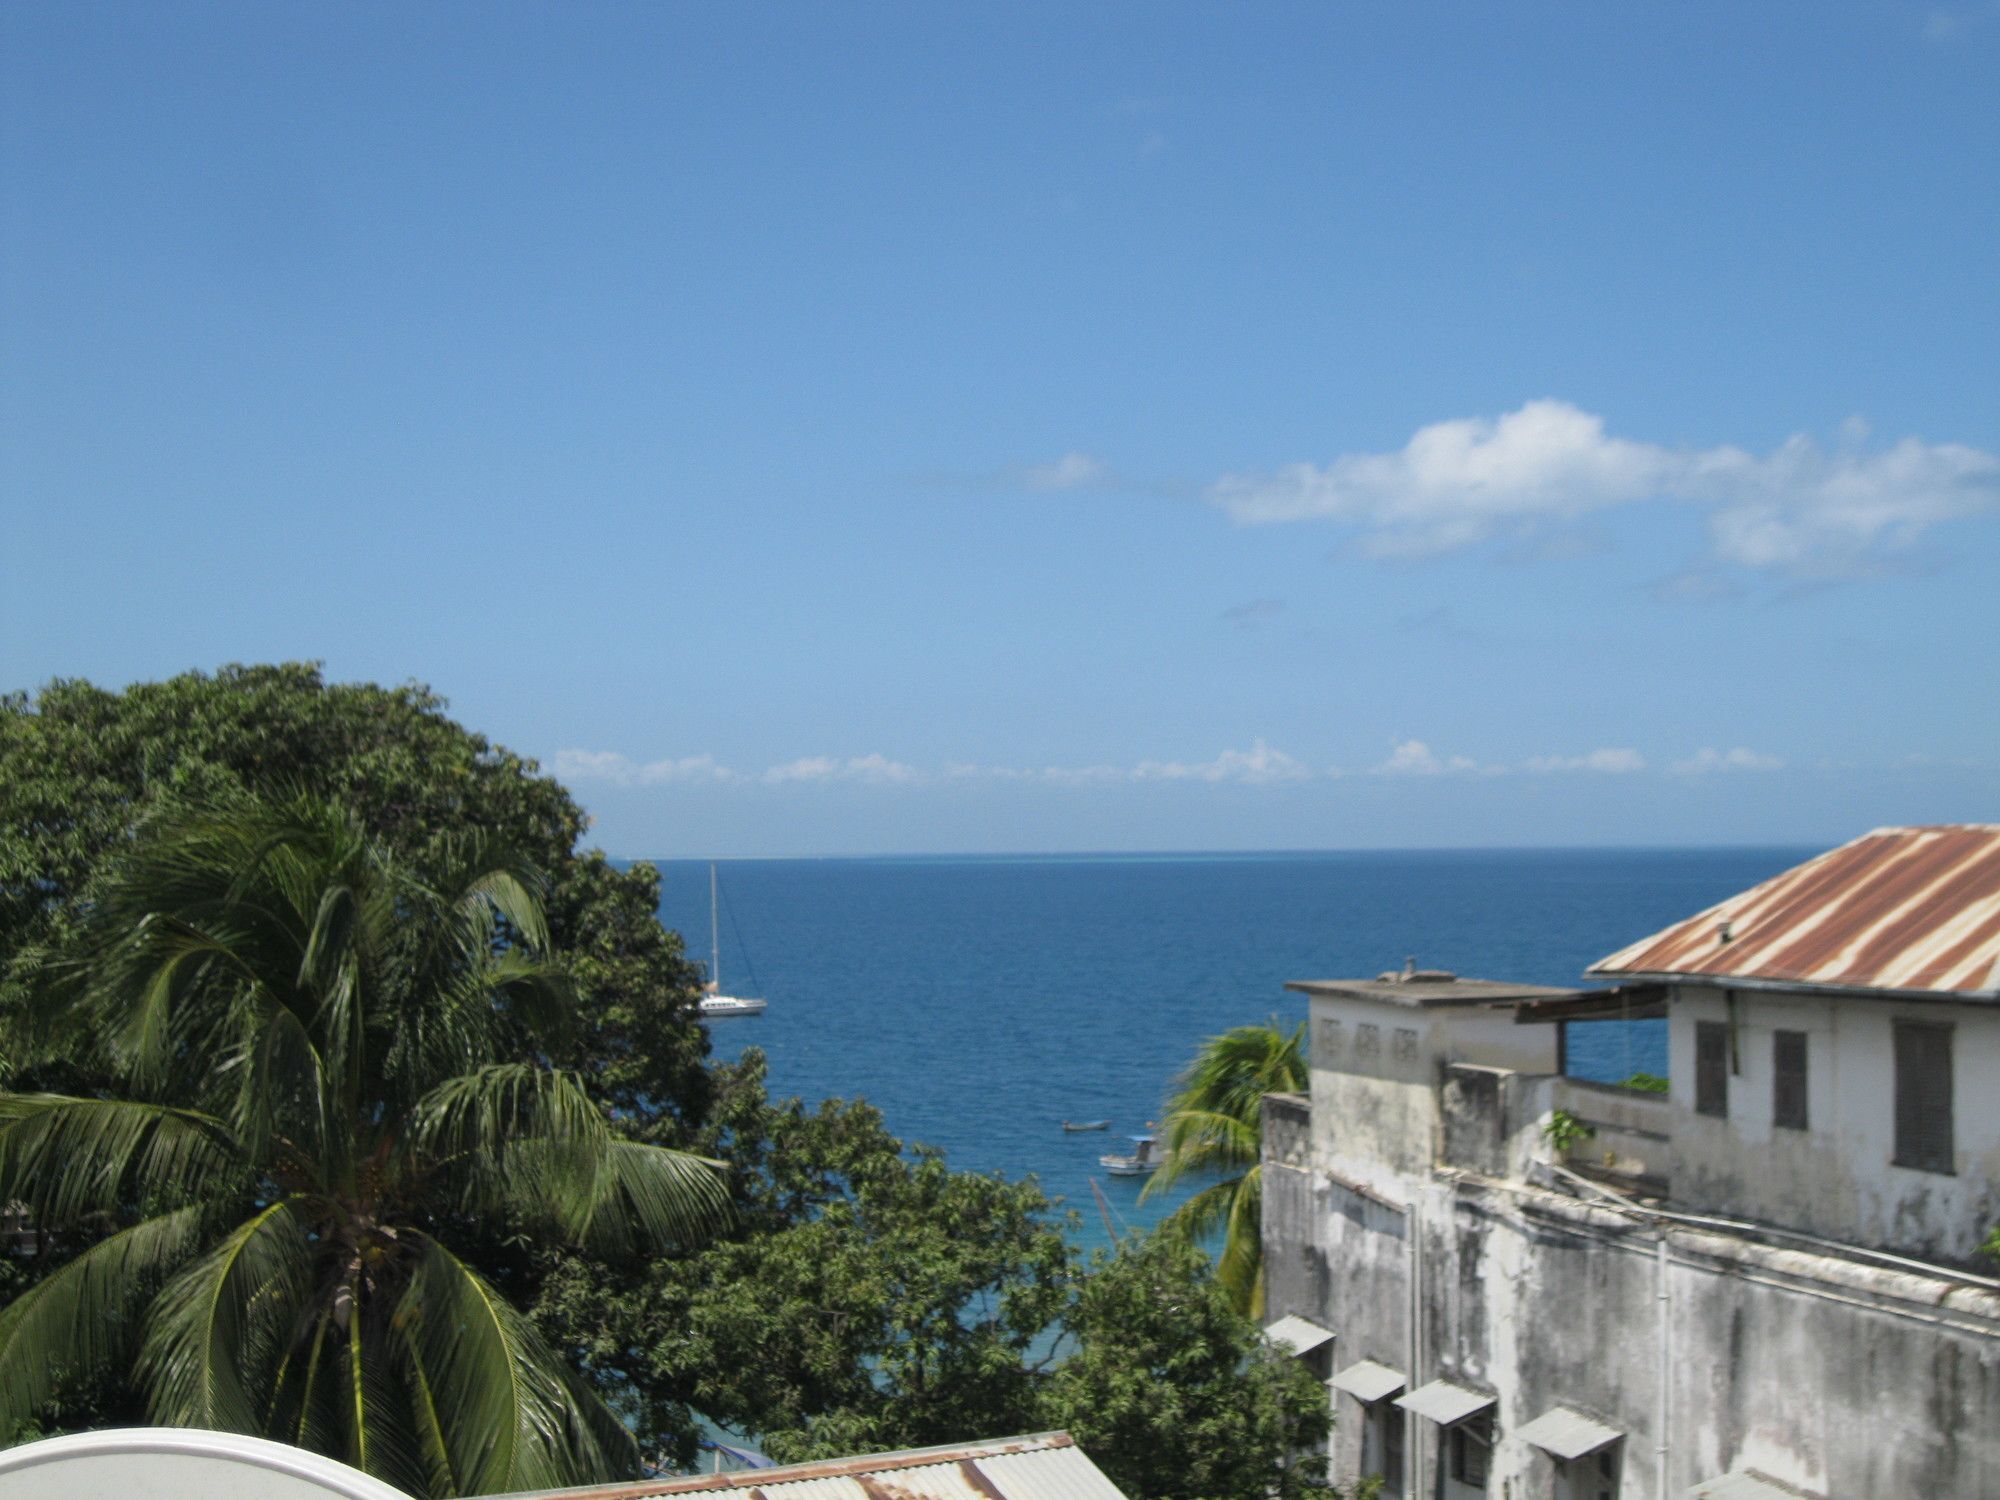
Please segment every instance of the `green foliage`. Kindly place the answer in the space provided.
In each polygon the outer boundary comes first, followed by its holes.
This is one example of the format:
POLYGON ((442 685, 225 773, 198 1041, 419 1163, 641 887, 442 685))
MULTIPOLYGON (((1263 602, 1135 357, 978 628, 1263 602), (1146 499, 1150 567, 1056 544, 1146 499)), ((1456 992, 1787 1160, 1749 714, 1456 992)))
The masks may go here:
POLYGON ((1148 1500, 1210 1500, 1227 1497, 1315 1500, 1327 1496, 1324 1450, 1331 1419, 1326 1389, 1301 1362, 1271 1351, 1208 1270, 1206 1256, 1180 1236, 1157 1235, 1124 1243, 1079 1284, 1063 1325, 1077 1350, 1051 1373, 1040 1411, 1042 1427, 1068 1429, 1126 1494, 1148 1500))
MULTIPOLYGON (((648 1139, 670 1139, 676 1118, 699 1118, 705 1109, 707 1036, 689 1015, 698 977, 676 938, 657 922, 658 876, 650 865, 617 871, 600 855, 575 852, 588 820, 563 787, 522 758, 451 721, 442 699, 423 687, 325 683, 316 665, 233 666, 109 692, 82 680, 53 681, 37 694, 0 695, 0 1084, 24 1045, 4 1024, 39 968, 71 954, 94 880, 148 818, 237 794, 308 789, 355 811, 364 833, 421 876, 448 868, 455 844, 481 834, 502 842, 548 875, 545 904, 553 949, 567 955, 582 1014, 562 1057, 623 1120, 641 1120, 648 1139)), ((63 1059, 47 1058, 26 1087, 75 1088, 87 1083, 63 1059)))
MULTIPOLYGON (((60 1337, 23 1364, 0 1358, 0 1380, 38 1380, 61 1399, 12 1429, 18 1435, 148 1421, 148 1391, 130 1378, 136 1349, 177 1406, 261 1396, 304 1413, 307 1439, 340 1452, 344 1433, 322 1401, 331 1373, 364 1371, 339 1387, 379 1431, 368 1460, 382 1472, 497 1472, 549 1438, 630 1453, 589 1396, 596 1394, 653 1458, 688 1464, 704 1420, 719 1422, 789 1460, 1070 1425, 1135 1498, 1202 1494, 1216 1500, 1315 1495, 1311 1469, 1285 1465, 1324 1420, 1324 1394, 1297 1364, 1263 1357, 1252 1324, 1228 1314, 1198 1253, 1129 1246, 1092 1271, 1081 1265, 1036 1186, 949 1171, 935 1153, 906 1152, 865 1103, 770 1103, 759 1057, 711 1072, 691 1007, 697 975, 657 918, 658 874, 574 851, 588 820, 557 782, 451 721, 428 689, 327 684, 311 665, 236 667, 110 692, 76 681, 0 702, 0 1087, 167 1108, 9 1119, 43 1136, 43 1164, 84 1140, 100 1162, 127 1162, 115 1210, 65 1224, 40 1256, 0 1258, 0 1318, 37 1316, 60 1337), (150 1056, 160 1087, 135 1095, 122 1051, 79 1047, 23 1002, 88 955, 89 913, 114 885, 121 855, 147 825, 269 789, 311 791, 356 810, 356 838, 432 893, 448 890, 481 839, 541 872, 547 948, 522 953, 508 924, 496 928, 516 963, 559 952, 575 1024, 457 1066, 392 1156, 479 1147, 450 1173, 445 1201, 413 1190, 414 1216, 349 1236, 384 1256, 381 1284, 334 1295, 349 1321, 318 1322, 281 1383, 269 1371, 270 1326, 255 1307, 199 1294, 263 1284, 312 1308, 329 1266, 298 1266, 296 1231, 311 1182, 294 1181, 283 1213, 243 1184, 274 1165, 247 1149, 310 1092, 279 1087, 262 1113, 231 1092, 189 1100, 165 1088, 204 1090, 134 1030, 132 1059, 150 1056), (708 1246, 631 1258, 625 1248, 675 1230, 668 1174, 631 1173, 600 1125, 629 1140, 730 1158, 736 1222, 708 1246), (468 1448, 455 1427, 397 1399, 419 1386, 455 1389, 484 1440, 468 1448), (213 1149, 220 1176, 182 1255, 184 1187, 213 1149), (524 1434, 479 1372, 534 1369, 507 1389, 552 1426, 524 1434), (401 1327, 372 1314, 370 1298, 398 1290, 418 1316, 401 1327), (147 1295, 162 1304, 162 1334, 146 1343, 147 1295), (527 1064, 560 1066, 571 1083, 528 1077, 527 1064), (120 1317, 80 1323, 78 1308, 116 1306, 120 1317), (316 1395, 297 1393, 305 1366, 319 1370, 316 1395), (485 1146, 522 1128, 498 1163, 485 1146), (1118 1369, 1101 1394, 1082 1372, 1118 1369), (369 1359, 386 1337, 403 1362, 369 1359)), ((221 1077, 283 1078, 304 1055, 278 1032, 221 1077)), ((448 1029, 407 1032, 398 1069, 454 1051, 448 1029)), ((324 961, 347 917, 314 907, 324 961)), ((367 1180, 376 1153, 337 1144, 328 1151, 367 1180)), ((59 1174, 49 1194, 83 1204, 85 1173, 59 1174)), ((391 938, 375 970, 402 973, 408 947, 391 938)), ((366 1056, 384 1058, 389 1029, 363 1031, 366 1056)))
POLYGON ((32 1422, 78 1373, 132 1370, 153 1422, 260 1433, 330 1453, 415 1494, 474 1494, 623 1477, 638 1467, 631 1436, 463 1252, 508 1225, 601 1254, 695 1242, 726 1216, 727 1198, 710 1162, 617 1136, 578 1078, 539 1061, 561 1053, 573 1008, 568 975, 549 957, 538 870, 485 836, 440 841, 422 878, 332 805, 304 796, 286 805, 157 818, 94 878, 67 957, 41 971, 31 1067, 45 1054, 112 1083, 107 1094, 0 1093, 0 1203, 17 1203, 52 1244, 51 1270, 0 1308, 0 1429, 32 1422))
POLYGON ((934 1152, 907 1154, 866 1104, 830 1101, 813 1110, 764 1098, 762 1056, 752 1048, 738 1068, 722 1069, 714 1120, 703 1147, 728 1153, 739 1193, 733 1232, 692 1256, 656 1258, 637 1275, 578 1259, 553 1268, 533 1312, 550 1339, 576 1353, 636 1427, 647 1453, 683 1466, 693 1460, 698 1412, 732 1430, 754 1434, 771 1455, 789 1461, 1020 1431, 1030 1420, 1034 1346, 1061 1302, 1072 1255, 1038 1188, 948 1169, 934 1152))
POLYGON ((1618 1086, 1633 1090, 1666 1095, 1670 1090, 1670 1081, 1662 1076, 1641 1071, 1634 1073, 1622 1081, 1618 1086))
POLYGON ((2000 1224, 1996 1224, 1989 1232, 1980 1246, 1977 1254, 2000 1265, 2000 1224))
POLYGON ((933 1152, 906 1153, 869 1106, 831 1101, 813 1110, 764 1098, 762 1057, 753 1049, 718 1082, 716 1122, 704 1148, 727 1154, 738 1171, 739 1217, 732 1232, 692 1257, 656 1260, 637 1275, 576 1260, 550 1276, 534 1314, 551 1341, 572 1351, 620 1401, 649 1454, 687 1465, 702 1413, 786 1462, 1067 1426, 1135 1500, 1187 1496, 1218 1500, 1321 1496, 1316 1468, 1293 1455, 1324 1446, 1326 1393, 1299 1362, 1269 1357, 1252 1322, 1232 1310, 1200 1250, 1177 1236, 1131 1242, 1086 1268, 1035 1185, 948 1171, 933 1152))
POLYGON ((1263 1306, 1260 1149, 1262 1100, 1267 1093, 1301 1091, 1310 1085, 1303 1023, 1288 1035, 1273 1022, 1239 1027, 1209 1039, 1180 1078, 1165 1115, 1164 1164, 1146 1186, 1141 1199, 1192 1175, 1222 1178, 1181 1205, 1166 1221, 1167 1231, 1195 1241, 1220 1230, 1225 1237, 1216 1275, 1235 1308, 1252 1317, 1261 1317, 1263 1306))
POLYGON ((1555 1109, 1542 1129, 1543 1137, 1557 1153, 1563 1153, 1595 1135, 1595 1129, 1566 1109, 1555 1109))

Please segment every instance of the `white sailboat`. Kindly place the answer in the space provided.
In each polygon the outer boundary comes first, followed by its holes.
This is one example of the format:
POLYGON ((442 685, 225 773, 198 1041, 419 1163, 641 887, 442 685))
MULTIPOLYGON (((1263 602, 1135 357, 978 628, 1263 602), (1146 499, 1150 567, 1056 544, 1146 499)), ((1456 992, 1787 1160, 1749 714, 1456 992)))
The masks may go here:
POLYGON ((719 893, 716 864, 711 861, 711 959, 709 982, 703 986, 703 995, 698 1005, 698 1016, 704 1020, 762 1014, 766 1008, 766 1001, 761 998, 736 997, 723 994, 720 987, 719 942, 719 893))

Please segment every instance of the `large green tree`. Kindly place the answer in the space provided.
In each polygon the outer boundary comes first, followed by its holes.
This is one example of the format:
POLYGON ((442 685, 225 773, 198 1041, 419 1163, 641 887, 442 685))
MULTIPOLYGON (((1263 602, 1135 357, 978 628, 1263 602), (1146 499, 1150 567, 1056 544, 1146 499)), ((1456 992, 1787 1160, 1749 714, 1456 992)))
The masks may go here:
MULTIPOLYGON (((1200 1256, 1177 1255, 1166 1268, 1128 1255, 1093 1272, 1079 1263, 1057 1216, 1034 1185, 948 1171, 935 1155, 905 1151, 872 1108, 834 1100, 813 1109, 765 1098, 760 1059, 712 1069, 692 1011, 696 974, 658 918, 657 874, 577 851, 588 820, 563 788, 524 759, 453 722, 426 688, 327 683, 315 667, 298 665, 231 667, 113 691, 72 680, 0 699, 0 1054, 7 1008, 47 965, 78 957, 105 880, 141 826, 176 810, 269 787, 308 787, 354 808, 366 834, 433 889, 445 889, 465 841, 483 836, 510 845, 547 873, 547 930, 574 989, 575 1032, 547 1042, 623 1138, 677 1145, 730 1160, 735 1223, 705 1249, 632 1258, 594 1253, 492 1216, 454 1218, 449 1246, 510 1304, 529 1310, 543 1338, 633 1430, 649 1459, 686 1460, 705 1421, 719 1421, 791 1459, 1069 1424, 1136 1499, 1183 1494, 1172 1474, 1201 1474, 1211 1500, 1259 1500, 1261 1476, 1286 1467, 1324 1416, 1324 1398, 1298 1364, 1263 1360, 1247 1323, 1219 1318, 1200 1256), (1197 1314, 1178 1343, 1169 1320, 1134 1326, 1119 1355, 1120 1319, 1086 1311, 1084 1288, 1122 1283, 1197 1314), (1249 1446, 1224 1476, 1196 1449, 1219 1435, 1201 1420, 1148 1429, 1141 1412, 1241 1412, 1227 1439, 1249 1446), (1127 1366, 1097 1397, 1087 1382, 1054 1383, 1057 1367, 1080 1358, 1127 1366)), ((144 1420, 146 1401, 117 1370, 95 1382, 66 1368, 52 1423, 69 1428, 144 1420)), ((118 1095, 101 1055, 58 1051, 15 1073, 15 1089, 118 1095)), ((110 1224, 67 1229, 38 1256, 0 1258, 0 1303, 75 1260, 110 1224)), ((1108 1289, 1089 1309, 1116 1308, 1108 1289)))
MULTIPOLYGON (((353 810, 365 832, 422 876, 438 872, 456 844, 477 833, 501 840, 547 873, 551 942, 566 958, 578 995, 578 1024, 562 1063, 580 1072, 605 1106, 662 1140, 706 1112, 706 1034, 691 1015, 699 978, 676 937, 657 922, 658 875, 651 865, 616 868, 599 853, 578 851, 589 818, 561 785, 527 760, 452 721, 442 699, 425 687, 329 683, 312 663, 228 667, 110 691, 81 680, 59 680, 31 693, 0 694, 0 1069, 10 1054, 3 1021, 41 963, 70 951, 99 873, 148 817, 236 792, 306 787, 353 810)), ((67 1086, 79 1081, 57 1073, 40 1081, 67 1086)))
POLYGON ((1142 1199, 1190 1177, 1218 1178, 1175 1210, 1164 1225, 1169 1232, 1196 1239, 1223 1234, 1216 1278, 1239 1312, 1260 1319, 1264 1302, 1261 1230, 1261 1109, 1266 1093, 1301 1091, 1310 1085, 1303 1023, 1289 1034, 1274 1022, 1241 1026, 1208 1039, 1178 1081, 1164 1117, 1164 1163, 1145 1188, 1142 1199))
POLYGON ((537 869, 485 836, 441 840, 421 877, 330 803, 304 795, 279 808, 240 800, 218 812, 157 818, 91 882, 93 898, 62 961, 41 971, 37 999, 54 995, 32 1042, 112 1082, 104 1094, 0 1093, 0 1203, 19 1202, 41 1234, 86 1245, 0 1311, 0 1428, 12 1429, 56 1398, 64 1371, 134 1367, 153 1421, 266 1434, 333 1454, 416 1494, 472 1494, 627 1477, 639 1467, 632 1435, 461 1250, 509 1226, 599 1254, 694 1243, 724 1218, 728 1199, 711 1162, 616 1135, 578 1077, 550 1066, 570 1028, 572 987, 550 953, 537 869))
POLYGON ((603 1375, 617 1372, 649 1449, 680 1463, 690 1457, 700 1414, 748 1436, 773 1456, 792 1461, 1061 1427, 1071 1430, 1134 1500, 1300 1500, 1325 1494, 1321 1455, 1331 1414, 1324 1389, 1299 1361, 1275 1357, 1217 1287, 1204 1254, 1184 1240, 1132 1240, 1090 1265, 1077 1253, 1061 1217, 1035 1184, 947 1171, 935 1153, 906 1150, 865 1103, 767 1101, 756 1050, 722 1073, 709 1147, 729 1156, 741 1204, 736 1225, 702 1252, 625 1271, 573 1260, 547 1280, 534 1312, 547 1334, 603 1375))

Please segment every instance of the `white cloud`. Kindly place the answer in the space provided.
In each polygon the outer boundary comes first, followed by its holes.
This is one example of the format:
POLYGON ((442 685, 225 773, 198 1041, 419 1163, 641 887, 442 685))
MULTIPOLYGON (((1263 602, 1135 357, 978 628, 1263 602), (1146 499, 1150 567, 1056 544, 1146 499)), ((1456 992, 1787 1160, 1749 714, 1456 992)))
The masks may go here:
POLYGON ((765 782, 776 784, 805 782, 856 781, 878 784, 913 781, 918 774, 913 766, 886 758, 877 752, 845 759, 821 756, 803 758, 767 769, 761 777, 765 782))
POLYGON ((1395 746, 1387 760, 1375 768, 1380 775, 1430 775, 1469 772, 1477 769, 1476 762, 1459 754, 1440 759, 1422 740, 1410 739, 1395 746))
POLYGON ((1600 748, 1578 756, 1541 756, 1530 758, 1523 769, 1536 773, 1550 773, 1579 771, 1612 774, 1636 773, 1645 769, 1647 763, 1637 750, 1629 748, 1600 748))
POLYGON ((1023 476, 1028 488, 1044 491, 1072 490, 1104 485, 1112 480, 1112 470, 1098 458, 1072 450, 1053 462, 1028 468, 1023 476))
POLYGON ((1770 771, 1782 768, 1782 759, 1740 747, 1721 751, 1704 746, 1688 759, 1675 762, 1671 769, 1678 775, 1698 775, 1716 772, 1751 771, 1770 771))
POLYGON ((1933 526, 2000 507, 2000 457, 1972 447, 1909 439, 1870 452, 1859 447, 1865 427, 1850 420, 1842 430, 1846 446, 1832 452, 1800 434, 1762 457, 1738 448, 1679 449, 1608 435, 1602 419, 1563 401, 1544 399, 1499 417, 1446 420, 1422 428, 1399 451, 1345 454, 1324 465, 1299 463, 1271 472, 1226 475, 1209 488, 1208 499, 1244 525, 1324 519, 1354 528, 1364 551, 1380 557, 1424 557, 1579 520, 1594 513, 1653 500, 1677 500, 1706 507, 1712 554, 1727 564, 1803 576, 1849 576, 1870 570, 1879 554, 1908 548, 1933 526))
POLYGON ((1134 780, 1194 780, 1212 782, 1264 783, 1305 779, 1312 774, 1304 764, 1258 738, 1249 751, 1224 750, 1214 760, 1199 762, 1165 762, 1150 760, 1141 762, 1130 774, 1134 780))
POLYGON ((646 785, 676 782, 725 781, 740 779, 738 773, 719 763, 709 754, 639 763, 618 752, 565 749, 556 751, 553 767, 554 774, 561 781, 599 781, 622 785, 646 785))

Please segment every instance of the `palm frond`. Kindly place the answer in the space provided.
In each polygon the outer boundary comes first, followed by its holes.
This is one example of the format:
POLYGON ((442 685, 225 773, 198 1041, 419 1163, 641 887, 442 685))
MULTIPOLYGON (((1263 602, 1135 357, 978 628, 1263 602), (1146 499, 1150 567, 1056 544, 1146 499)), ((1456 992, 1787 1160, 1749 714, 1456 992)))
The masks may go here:
POLYGON ((1178 1206, 1161 1221, 1160 1228, 1169 1233, 1200 1242, 1231 1222, 1241 1179, 1231 1179, 1208 1186, 1178 1206))
POLYGON ((235 1140, 222 1122, 198 1111, 145 1102, 41 1095, 0 1095, 0 1203, 16 1201, 26 1204, 39 1227, 58 1230, 95 1214, 118 1214, 140 1195, 180 1202, 212 1189, 239 1161, 235 1140))
POLYGON ((434 1239, 421 1236, 416 1266, 396 1312, 395 1322, 409 1359, 438 1406, 454 1416, 442 1440, 461 1493, 477 1494, 578 1485, 624 1477, 636 1468, 636 1446, 627 1433, 617 1448, 606 1448, 610 1427, 582 1420, 575 1407, 597 1399, 568 1378, 559 1356, 546 1345, 531 1324, 475 1272, 434 1239))
POLYGON ((1261 1132, 1258 1126, 1216 1111, 1184 1109, 1168 1113, 1162 1165, 1142 1190, 1141 1200, 1189 1176, 1239 1172, 1259 1158, 1261 1132))
POLYGON ((200 1243, 203 1209, 192 1204, 142 1222, 102 1240, 55 1270, 0 1311, 0 1429, 14 1432, 57 1394, 62 1378, 120 1366, 128 1361, 137 1343, 143 1314, 157 1287, 200 1243))
POLYGON ((162 1291, 149 1317, 139 1364, 154 1419, 166 1425, 197 1426, 252 1433, 262 1431, 262 1403, 253 1392, 269 1392, 300 1322, 300 1312, 310 1290, 311 1244, 290 1200, 279 1200, 238 1226, 214 1250, 182 1271, 162 1291))

